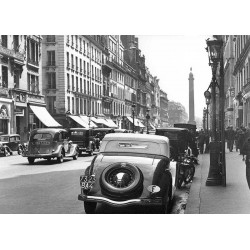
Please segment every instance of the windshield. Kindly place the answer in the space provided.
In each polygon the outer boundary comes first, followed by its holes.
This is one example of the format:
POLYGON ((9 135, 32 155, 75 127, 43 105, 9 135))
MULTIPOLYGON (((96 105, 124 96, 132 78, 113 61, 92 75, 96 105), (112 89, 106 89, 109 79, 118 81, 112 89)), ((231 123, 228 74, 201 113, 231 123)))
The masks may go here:
POLYGON ((52 139, 52 135, 48 133, 38 133, 33 136, 33 140, 48 140, 52 139))

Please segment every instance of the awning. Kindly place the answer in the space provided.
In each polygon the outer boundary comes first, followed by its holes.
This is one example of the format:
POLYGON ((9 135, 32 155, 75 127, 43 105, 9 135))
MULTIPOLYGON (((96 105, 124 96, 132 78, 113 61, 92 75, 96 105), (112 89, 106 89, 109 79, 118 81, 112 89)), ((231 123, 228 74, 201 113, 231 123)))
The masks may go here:
MULTIPOLYGON (((86 123, 87 123, 87 126, 89 123, 89 117, 81 115, 80 114, 80 118, 86 123)), ((90 127, 93 128, 97 128, 97 127, 92 120, 91 122, 90 120, 90 127)), ((89 126, 86 127, 88 128, 89 126)))
POLYGON ((93 117, 91 117, 91 121, 96 122, 94 123, 98 123, 97 120, 97 118, 93 117))
POLYGON ((45 107, 37 106, 30 105, 31 110, 33 111, 36 116, 45 126, 50 127, 62 127, 58 122, 54 120, 54 119, 49 113, 45 107))
POLYGON ((105 120, 106 119, 100 118, 95 119, 97 120, 97 124, 103 124, 108 127, 109 127, 109 125, 107 121, 105 120))
POLYGON ((112 119, 106 119, 107 123, 108 121, 109 127, 114 128, 118 128, 118 125, 115 123, 114 122, 112 119))
POLYGON ((156 129, 154 125, 150 122, 149 123, 150 127, 151 125, 152 130, 155 130, 156 129))
POLYGON ((67 115, 77 123, 83 127, 86 128, 90 127, 88 125, 88 123, 87 123, 82 119, 80 118, 82 117, 71 115, 67 115))
MULTIPOLYGON (((134 125, 141 128, 145 128, 145 126, 136 118, 134 118, 134 125)), ((129 117, 127 117, 130 122, 133 123, 133 118, 128 116, 129 117)))

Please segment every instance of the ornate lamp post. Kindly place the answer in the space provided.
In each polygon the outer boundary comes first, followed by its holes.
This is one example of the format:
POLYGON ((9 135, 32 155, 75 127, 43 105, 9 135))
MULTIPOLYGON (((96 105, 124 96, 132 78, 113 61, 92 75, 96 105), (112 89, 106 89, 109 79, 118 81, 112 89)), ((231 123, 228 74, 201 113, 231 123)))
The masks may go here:
MULTIPOLYGON (((212 119, 212 142, 210 142, 210 165, 208 177, 206 183, 207 186, 212 186, 224 184, 225 186, 225 148, 224 125, 224 93, 223 60, 223 52, 222 54, 223 40, 215 40, 217 39, 212 40, 206 39, 207 47, 206 49, 208 53, 209 57, 209 65, 212 69, 212 80, 208 88, 211 88, 212 112, 211 111, 212 119), (216 124, 216 87, 218 87, 220 92, 220 117, 219 126, 220 138, 217 137, 216 124), (220 67, 220 84, 217 83, 216 75, 218 64, 220 67), (222 141, 217 140, 220 139, 222 141)), ((207 90, 204 94, 208 94, 207 90)))
POLYGON ((133 125, 133 134, 135 132, 134 127, 135 127, 134 124, 135 110, 136 105, 133 103, 132 106, 132 111, 133 125))
POLYGON ((147 109, 146 119, 147 121, 147 134, 149 134, 149 121, 150 117, 149 113, 150 109, 147 109))
POLYGON ((206 111, 206 115, 207 127, 207 133, 209 131, 208 118, 209 111, 208 110, 208 106, 210 105, 211 101, 211 94, 208 90, 204 92, 204 94, 206 102, 207 107, 206 111))

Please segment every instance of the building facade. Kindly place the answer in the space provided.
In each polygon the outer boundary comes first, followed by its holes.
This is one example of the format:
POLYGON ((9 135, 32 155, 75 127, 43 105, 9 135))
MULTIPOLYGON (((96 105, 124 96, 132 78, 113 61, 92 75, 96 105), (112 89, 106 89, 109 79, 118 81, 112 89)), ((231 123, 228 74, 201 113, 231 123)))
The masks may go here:
POLYGON ((48 115, 45 106, 45 100, 42 94, 42 77, 41 73, 42 69, 42 37, 39 35, 1 35, 0 48, 0 114, 0 132, 5 133, 17 133, 21 135, 21 141, 27 141, 29 132, 34 128, 46 126, 46 124, 42 123, 36 113, 37 107, 40 107, 44 115, 48 115))

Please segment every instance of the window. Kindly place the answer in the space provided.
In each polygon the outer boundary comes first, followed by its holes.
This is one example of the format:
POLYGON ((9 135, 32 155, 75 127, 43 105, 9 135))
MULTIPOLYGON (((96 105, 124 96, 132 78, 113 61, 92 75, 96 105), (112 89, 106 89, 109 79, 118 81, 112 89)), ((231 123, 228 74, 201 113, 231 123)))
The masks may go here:
POLYGON ((76 113, 78 116, 79 112, 79 98, 76 98, 76 113))
POLYGON ((55 51, 47 51, 47 58, 48 62, 47 60, 47 66, 55 66, 55 51))
POLYGON ((76 68, 77 73, 78 71, 78 57, 76 57, 75 60, 76 66, 75 64, 76 68))
POLYGON ((78 37, 79 36, 75 35, 76 47, 77 50, 78 48, 78 37))
POLYGON ((18 35, 14 35, 13 38, 13 45, 15 52, 18 52, 19 50, 19 45, 20 47, 19 40, 19 36, 18 35))
POLYGON ((75 105, 74 101, 74 97, 72 97, 72 114, 76 113, 75 112, 75 107, 74 107, 75 105))
POLYGON ((1 35, 2 46, 6 48, 8 48, 8 39, 7 35, 1 35))
POLYGON ((70 90, 70 76, 71 75, 67 74, 67 89, 70 90))
POLYGON ((78 79, 78 77, 76 77, 76 91, 79 92, 78 79))
POLYGON ((2 87, 8 88, 8 68, 4 66, 2 66, 2 87))
POLYGON ((48 110, 51 114, 55 114, 56 112, 55 106, 56 96, 48 96, 47 99, 47 104, 48 110))
POLYGON ((47 35, 47 42, 52 42, 50 43, 55 42, 55 35, 47 35))
POLYGON ((74 57, 72 53, 71 56, 71 68, 74 69, 74 57))
POLYGON ((84 108, 83 106, 84 110, 84 114, 87 114, 87 102, 85 98, 84 100, 84 108))
POLYGON ((82 78, 80 78, 80 90, 81 94, 83 89, 82 88, 82 78))
POLYGON ((82 73, 82 59, 80 59, 80 73, 82 73))
POLYGON ((81 97, 80 102, 80 114, 83 114, 83 99, 81 97))
POLYGON ((69 58, 69 52, 67 52, 67 67, 69 68, 70 67, 69 58))
POLYGON ((86 80, 84 78, 84 94, 86 94, 86 80))
POLYGON ((68 112, 69 110, 70 112, 70 97, 67 97, 68 112))
POLYGON ((51 72, 47 73, 48 80, 47 87, 49 89, 56 89, 56 73, 54 72, 51 72))
POLYGON ((39 55, 38 57, 39 51, 39 44, 35 41, 31 39, 27 39, 27 47, 28 63, 30 63, 36 65, 38 65, 39 55))
POLYGON ((39 93, 39 78, 38 76, 27 73, 28 87, 28 91, 32 92, 33 93, 39 93))
POLYGON ((71 83, 72 81, 72 91, 76 90, 75 89, 74 84, 74 75, 71 76, 72 80, 71 83))
POLYGON ((20 70, 16 69, 13 71, 14 77, 14 88, 19 88, 20 74, 20 70))

